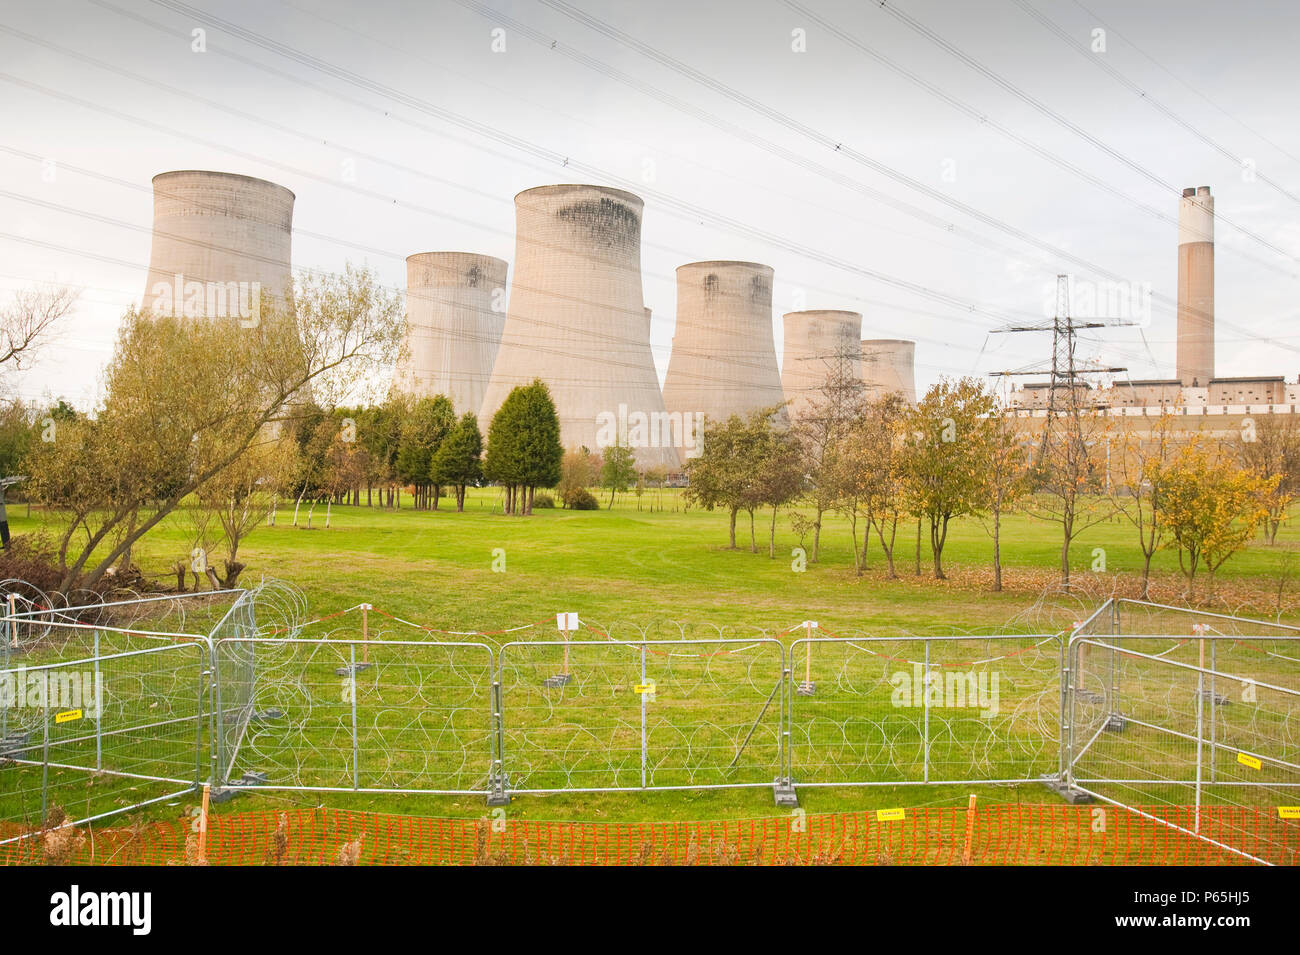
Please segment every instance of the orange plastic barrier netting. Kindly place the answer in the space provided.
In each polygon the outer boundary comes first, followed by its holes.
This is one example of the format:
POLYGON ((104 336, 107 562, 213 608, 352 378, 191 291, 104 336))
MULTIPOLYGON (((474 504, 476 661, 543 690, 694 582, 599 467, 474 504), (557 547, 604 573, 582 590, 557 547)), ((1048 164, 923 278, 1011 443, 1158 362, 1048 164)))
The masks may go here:
MULTIPOLYGON (((694 823, 555 823, 505 819, 437 819, 329 809, 269 810, 211 816, 205 858, 212 865, 591 864, 611 865, 852 864, 957 865, 966 861, 968 810, 952 807, 904 809, 902 819, 882 821, 875 811, 694 823)), ((1034 804, 977 806, 970 829, 969 863, 988 865, 1193 865, 1250 864, 1248 859, 1121 808, 1034 804)), ((0 864, 193 864, 198 861, 198 839, 192 818, 179 821, 59 830, 0 845, 0 864)), ((1280 819, 1276 810, 1205 806, 1198 814, 1202 834, 1276 864, 1300 863, 1300 821, 1280 819)), ((1154 807, 1143 810, 1190 829, 1197 825, 1197 811, 1190 807, 1154 807)), ((0 830, 0 839, 17 834, 12 827, 0 830)))

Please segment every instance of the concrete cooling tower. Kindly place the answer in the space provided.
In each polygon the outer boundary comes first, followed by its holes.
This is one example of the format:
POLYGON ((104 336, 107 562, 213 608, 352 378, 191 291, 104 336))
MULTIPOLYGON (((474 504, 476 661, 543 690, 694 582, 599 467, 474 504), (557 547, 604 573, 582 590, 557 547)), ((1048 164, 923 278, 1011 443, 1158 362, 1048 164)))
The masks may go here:
POLYGON ((806 412, 811 404, 822 400, 827 384, 839 377, 846 382, 861 382, 862 376, 860 333, 862 317, 860 313, 840 310, 810 310, 784 314, 784 339, 781 383, 791 417, 796 419, 806 412))
POLYGON ((684 415, 704 414, 710 420, 723 421, 735 413, 743 416, 758 409, 779 404, 785 399, 773 341, 772 320, 773 269, 762 264, 733 261, 709 261, 686 264, 677 269, 677 320, 663 392, 666 410, 684 415))
POLYGON ((291 286, 291 234, 294 194, 286 188, 264 180, 231 173, 187 170, 161 173, 153 178, 154 220, 150 266, 142 305, 159 314, 223 316, 251 320, 253 310, 259 302, 279 302, 291 286))
POLYGON ((479 416, 485 436, 493 416, 513 388, 539 378, 549 385, 560 417, 562 442, 566 448, 585 446, 595 452, 618 441, 632 446, 641 465, 679 467, 678 448, 687 442, 666 416, 649 343, 648 315, 643 302, 640 263, 642 200, 631 193, 603 186, 563 184, 532 188, 516 195, 517 243, 509 306, 491 378, 479 416))
POLYGON ((916 404, 916 395, 914 367, 915 342, 907 340, 889 339, 861 341, 861 353, 863 380, 868 396, 875 398, 891 393, 899 393, 911 406, 916 404))
POLYGON ((490 379, 505 320, 504 306, 507 263, 495 257, 465 252, 427 252, 407 257, 407 355, 394 374, 394 388, 419 398, 443 394, 450 399, 458 415, 468 412, 478 415, 490 379))
POLYGON ((1214 202, 1208 186, 1184 189, 1179 208, 1179 225, 1176 371, 1184 386, 1207 387, 1214 374, 1214 202))

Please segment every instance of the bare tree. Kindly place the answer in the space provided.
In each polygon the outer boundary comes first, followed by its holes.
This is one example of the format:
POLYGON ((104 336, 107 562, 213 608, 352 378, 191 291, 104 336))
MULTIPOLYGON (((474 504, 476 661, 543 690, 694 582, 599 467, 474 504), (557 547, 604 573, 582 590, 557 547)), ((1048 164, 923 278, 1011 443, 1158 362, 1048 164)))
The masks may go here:
POLYGON ((77 294, 67 287, 36 287, 16 291, 11 304, 0 313, 0 368, 12 361, 14 368, 22 368, 24 361, 30 359, 47 339, 49 330, 70 311, 77 299, 77 294))

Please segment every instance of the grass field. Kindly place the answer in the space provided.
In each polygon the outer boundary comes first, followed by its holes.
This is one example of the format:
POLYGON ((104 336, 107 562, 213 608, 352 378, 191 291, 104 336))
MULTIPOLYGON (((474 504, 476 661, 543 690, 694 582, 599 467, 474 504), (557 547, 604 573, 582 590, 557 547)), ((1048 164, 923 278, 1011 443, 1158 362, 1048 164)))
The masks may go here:
MULTIPOLYGON (((800 544, 784 514, 778 521, 776 559, 768 559, 765 534, 770 515, 758 515, 758 555, 748 551, 748 518, 741 516, 740 550, 727 549, 726 514, 683 510, 677 492, 651 492, 639 502, 629 494, 611 510, 580 512, 540 509, 529 519, 502 516, 494 489, 471 492, 466 513, 334 507, 326 530, 324 507, 315 509, 313 530, 291 527, 292 509, 280 508, 277 526, 260 528, 240 547, 248 586, 263 577, 285 579, 304 592, 312 616, 326 616, 366 602, 389 614, 441 629, 492 631, 539 622, 531 635, 554 639, 554 612, 571 609, 615 638, 681 635, 778 633, 812 618, 831 633, 1041 633, 1069 627, 1114 590, 1133 593, 1141 559, 1131 526, 1117 521, 1096 526, 1074 544, 1075 595, 1039 599, 1058 574, 1057 526, 1013 515, 1002 530, 1006 591, 989 593, 991 542, 978 520, 955 522, 944 560, 951 580, 933 581, 925 553, 920 577, 913 576, 911 541, 899 543, 899 580, 886 580, 879 548, 872 546, 868 573, 855 577, 846 523, 829 515, 823 532, 821 562, 795 572, 790 549, 800 544), (1105 550, 1105 572, 1092 571, 1098 547, 1105 550)), ((855 722, 877 734, 876 762, 917 778, 915 716, 891 709, 878 661, 855 661, 854 679, 875 687, 867 697, 832 694, 793 704, 806 763, 829 785, 857 775, 849 751, 834 757, 829 740, 855 722)), ((638 725, 630 688, 641 676, 625 661, 603 660, 587 669, 601 676, 564 692, 607 730, 600 757, 534 768, 534 788, 640 782, 638 725)), ((519 817, 641 821, 775 815, 770 788, 640 793, 574 793, 517 797, 508 812, 519 817)), ((979 736, 951 726, 933 753, 957 772, 980 761, 1016 766, 1015 778, 1030 778, 1054 766, 1055 743, 1044 738, 1056 705, 1050 694, 1024 680, 1008 698, 1008 733, 997 734, 1006 753, 977 755, 979 736)), ((389 761, 378 778, 408 782, 427 775, 428 753, 438 748, 438 720, 420 721, 417 709, 445 707, 462 688, 429 686, 427 696, 384 708, 369 745, 389 761)), ((1256 545, 1231 560, 1218 583, 1219 607, 1293 620, 1289 547, 1256 545)), ((229 806, 328 805, 429 815, 479 816, 486 812, 480 797, 266 792, 242 796, 229 806)), ((969 786, 889 786, 853 788, 830 786, 800 791, 807 812, 965 803, 969 786)), ((135 561, 162 584, 175 583, 166 570, 193 547, 183 515, 167 520, 135 549, 135 561)), ((333 740, 307 735, 281 760, 321 785, 347 785, 347 766, 333 740)), ((701 734, 710 723, 743 726, 757 714, 768 688, 742 665, 733 700, 718 696, 722 716, 694 707, 690 717, 701 734)), ((735 733, 694 745, 695 762, 659 766, 657 782, 673 785, 723 781, 703 770, 724 765, 735 733)), ((551 696, 537 688, 544 671, 555 669, 554 649, 518 656, 516 708, 553 710, 551 696)), ((337 685, 338 659, 278 661, 320 691, 316 714, 337 685)), ((762 720, 735 778, 757 783, 769 778, 774 742, 762 720)), ((573 740, 538 719, 529 734, 506 739, 515 754, 564 752, 573 740)), ((1037 802, 1057 799, 1043 785, 1028 783, 973 787, 988 802, 1037 802)), ((1156 557, 1156 596, 1176 602, 1182 586, 1174 553, 1156 557)), ((60 517, 10 507, 14 533, 54 529, 60 517)), ((56 781, 91 809, 93 787, 76 771, 55 771, 56 781)), ((372 614, 372 637, 428 639, 372 614)), ((374 682, 398 684, 404 660, 375 661, 374 682)), ((336 637, 361 637, 359 619, 355 613, 324 625, 336 637)), ((706 675, 680 664, 662 685, 699 686, 706 675)), ((174 817, 177 805, 164 803, 148 813, 174 817)), ((270 741, 256 756, 275 765, 270 741)), ((979 659, 979 641, 971 641, 967 657, 979 659)), ((131 793, 115 786, 111 799, 128 799, 131 793)), ((473 778, 479 770, 468 766, 456 778, 473 778)))

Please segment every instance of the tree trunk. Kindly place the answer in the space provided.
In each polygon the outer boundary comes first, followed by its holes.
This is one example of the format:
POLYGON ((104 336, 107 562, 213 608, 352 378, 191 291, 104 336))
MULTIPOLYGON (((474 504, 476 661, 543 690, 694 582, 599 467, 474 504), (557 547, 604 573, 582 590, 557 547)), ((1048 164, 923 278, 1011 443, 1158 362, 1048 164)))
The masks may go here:
POLYGON ((755 526, 754 509, 748 510, 751 527, 751 553, 757 553, 755 526))
POLYGON ((1149 600, 1149 590, 1150 570, 1153 553, 1144 551, 1144 562, 1142 578, 1140 599, 1145 600, 1149 600))
POLYGON ((819 508, 817 512, 816 520, 814 524, 814 540, 813 553, 810 561, 817 564, 819 557, 820 534, 823 514, 823 510, 819 508))
POLYGON ((1002 581, 1002 568, 1000 560, 1000 508, 993 508, 993 546, 994 584, 992 588, 994 592, 1001 592, 1003 588, 1002 581))
POLYGON ((779 508, 774 505, 773 510, 769 538, 769 559, 775 559, 775 529, 779 508))
POLYGON ((733 507, 730 511, 730 549, 736 549, 736 525, 738 512, 738 508, 733 507))
POLYGON ((921 574, 921 540, 922 518, 918 514, 916 528, 915 559, 915 576, 919 577, 921 574))

